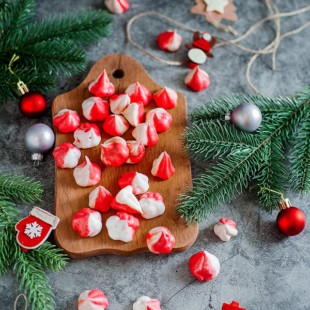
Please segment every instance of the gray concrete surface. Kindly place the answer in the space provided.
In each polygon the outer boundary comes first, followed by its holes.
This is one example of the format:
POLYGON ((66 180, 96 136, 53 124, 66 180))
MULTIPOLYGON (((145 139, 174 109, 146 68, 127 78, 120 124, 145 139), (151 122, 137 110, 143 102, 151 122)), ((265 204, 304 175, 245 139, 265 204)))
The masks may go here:
MULTIPOLYGON (((163 310, 187 310, 220 309, 223 302, 236 300, 249 310, 310 310, 310 259, 309 224, 302 234, 295 237, 285 238, 277 232, 275 225, 276 212, 269 214, 261 210, 253 194, 246 192, 221 207, 216 214, 201 223, 199 236, 192 248, 180 254, 165 256, 157 256, 148 254, 123 257, 109 255, 71 261, 63 272, 49 274, 56 300, 56 309, 76 309, 78 295, 86 289, 101 288, 107 295, 110 302, 109 310, 129 310, 137 297, 144 294, 161 299, 163 310), (199 283, 193 279, 187 267, 189 256, 203 248, 217 256, 222 264, 220 274, 213 282, 199 283), (227 243, 220 242, 211 229, 219 217, 231 217, 238 223, 239 235, 227 243)), ((112 53, 124 53, 137 58, 157 82, 179 90, 187 96, 188 112, 214 96, 250 91, 245 81, 245 70, 249 55, 232 47, 226 47, 214 51, 215 58, 204 66, 212 81, 209 90, 197 94, 188 90, 182 81, 188 69, 184 67, 171 67, 157 62, 133 48, 125 39, 124 30, 126 20, 135 14, 148 10, 155 10, 191 26, 222 35, 207 24, 201 16, 191 15, 188 11, 194 1, 144 0, 132 0, 130 12, 114 17, 113 36, 104 39, 98 44, 87 48, 90 68, 99 57, 112 53)), ((41 122, 51 124, 50 110, 40 119, 35 120, 24 117, 19 112, 17 102, 8 102, 0 107, 0 167, 2 171, 28 175, 41 180, 45 187, 44 202, 39 205, 53 212, 54 178, 54 163, 51 154, 46 155, 42 165, 37 168, 32 167, 23 140, 25 131, 32 123, 41 122)), ((271 56, 260 57, 253 67, 253 79, 258 88, 266 95, 290 95, 299 90, 309 81, 310 47, 310 28, 300 34, 285 40, 277 51, 277 71, 271 71, 271 56)), ((155 18, 139 20, 133 27, 133 38, 158 55, 172 59, 184 57, 184 50, 170 56, 157 51, 153 40, 159 32, 173 27, 155 18)), ((263 1, 237 1, 239 21, 233 25, 241 33, 253 23, 266 16, 267 11, 263 1)), ((103 0, 78 0, 56 1, 40 0, 38 4, 38 14, 45 16, 52 12, 60 12, 84 7, 103 8, 103 0)), ((15 277, 11 272, 0 278, 0 310, 13 309, 13 301, 20 291, 15 277)), ((270 41, 274 34, 273 24, 269 23, 248 39, 247 43, 257 49, 270 41)), ((73 78, 60 80, 57 90, 48 94, 49 104, 57 94, 68 91, 78 85, 86 75, 87 71, 73 78)), ((292 30, 310 19, 308 13, 297 17, 284 19, 281 24, 283 31, 292 30)), ((309 0, 289 1, 276 0, 281 12, 289 11, 309 4, 309 0)), ((294 206, 301 207, 309 218, 309 197, 299 197, 295 194, 287 192, 294 206)), ((192 162, 193 175, 197 176, 203 165, 192 162)), ((191 40, 191 34, 180 30, 185 42, 191 40)), ((20 206, 22 214, 27 214, 32 206, 20 206)))

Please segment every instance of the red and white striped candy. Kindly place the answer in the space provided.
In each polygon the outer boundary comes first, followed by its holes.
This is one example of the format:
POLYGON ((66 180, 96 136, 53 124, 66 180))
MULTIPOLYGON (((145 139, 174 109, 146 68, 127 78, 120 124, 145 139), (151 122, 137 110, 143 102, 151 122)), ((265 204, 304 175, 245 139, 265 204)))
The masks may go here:
POLYGON ((55 160, 57 167, 62 168, 72 168, 76 167, 81 156, 81 151, 76 147, 70 143, 66 142, 56 147, 53 152, 53 156, 55 160))
POLYGON ((109 217, 106 222, 106 225, 109 237, 114 240, 119 240, 124 242, 128 242, 132 241, 136 231, 139 227, 140 223, 138 219, 132 215, 122 211, 116 213, 116 215, 109 217))
POLYGON ((119 191, 113 200, 111 204, 111 207, 117 210, 123 211, 132 214, 136 213, 141 214, 143 213, 141 208, 139 202, 133 193, 133 189, 132 186, 126 186, 119 191))
POLYGON ((96 96, 99 97, 108 97, 112 96, 115 92, 115 88, 113 84, 111 83, 107 74, 106 70, 104 70, 95 81, 91 82, 88 88, 90 92, 91 93, 96 96))
POLYGON ((94 290, 87 290, 81 293, 78 299, 78 310, 104 310, 108 307, 109 303, 108 300, 105 295, 101 290, 97 289, 92 289, 94 290))
POLYGON ((73 143, 76 147, 80 148, 85 149, 91 148, 98 145, 99 144, 101 140, 101 136, 100 131, 97 125, 96 124, 84 123, 74 132, 74 139, 75 139, 73 143))
POLYGON ((161 310, 160 301, 157 299, 153 299, 147 296, 142 296, 137 299, 137 300, 133 305, 133 310, 161 310))
POLYGON ((129 106, 130 102, 130 98, 128 94, 119 94, 117 95, 113 95, 110 99, 110 108, 112 113, 116 114, 120 114, 129 106))
POLYGON ((120 166, 126 162, 129 156, 129 150, 127 146, 126 142, 123 138, 119 137, 114 137, 112 138, 107 140, 102 144, 101 145, 101 156, 100 158, 103 164, 107 166, 120 166))
POLYGON ((68 133, 73 132, 79 127, 80 123, 80 119, 79 114, 75 111, 68 109, 61 109, 53 119, 53 123, 55 127, 57 127, 60 132, 64 133, 68 133))
POLYGON ((236 228, 236 224, 233 220, 226 218, 221 218, 218 223, 214 226, 214 233, 223 241, 229 241, 231 238, 232 237, 236 236, 238 232, 236 228))
POLYGON ((130 85, 126 88, 125 93, 126 93, 130 96, 131 102, 141 103, 145 106, 147 106, 151 100, 152 98, 152 93, 144 86, 138 82, 137 82, 130 85))
POLYGON ((168 228, 160 226, 161 227, 156 227, 150 230, 147 234, 146 239, 148 248, 152 253, 159 254, 163 254, 170 253, 172 250, 175 243, 175 238, 174 236, 168 228))
POLYGON ((142 141, 130 140, 128 141, 126 141, 127 146, 129 150, 129 156, 126 162, 127 163, 132 164, 136 164, 138 163, 144 158, 145 154, 145 147, 142 141))
POLYGON ((149 111, 146 115, 146 123, 153 125, 158 133, 164 132, 168 130, 172 122, 172 118, 171 116, 165 109, 161 108, 157 108, 149 111))
POLYGON ((109 108, 110 106, 108 101, 103 99, 99 97, 91 97, 83 101, 82 106, 83 114, 86 119, 90 121, 104 121, 106 118, 110 113, 109 108))
POLYGON ((91 162, 87 156, 85 156, 85 161, 74 169, 73 174, 75 180, 78 185, 82 187, 86 187, 95 185, 100 182, 101 178, 101 169, 99 165, 95 163, 91 162))
POLYGON ((148 182, 149 180, 147 176, 141 173, 134 171, 130 171, 132 172, 127 172, 123 174, 121 178, 118 181, 118 185, 119 185, 121 189, 129 185, 132 186, 134 195, 139 195, 145 193, 149 188, 149 184, 148 182))
POLYGON ((120 14, 129 9, 130 5, 128 1, 129 0, 105 0, 105 4, 109 11, 116 14, 120 14))
POLYGON ((133 137, 138 141, 142 141, 142 143, 146 146, 151 147, 156 145, 158 141, 159 138, 157 132, 156 133, 156 128, 152 125, 148 123, 142 123, 138 125, 137 126, 132 132, 133 137))
POLYGON ((149 219, 154 218, 161 215, 165 212, 165 206, 163 198, 159 193, 153 192, 147 192, 140 196, 139 201, 141 208, 143 212, 142 217, 146 219, 149 219))
POLYGON ((139 124, 143 122, 144 114, 144 107, 142 103, 134 103, 136 102, 132 103, 122 112, 122 114, 132 126, 136 127, 139 124))
POLYGON ((126 119, 123 116, 115 114, 113 115, 109 115, 105 120, 103 126, 104 131, 110 135, 113 136, 121 136, 128 130, 130 126, 126 119))
POLYGON ((109 211, 111 203, 113 199, 112 195, 106 188, 102 186, 97 186, 89 195, 89 206, 90 208, 101 212, 105 212, 109 211))
POLYGON ((178 96, 176 91, 170 88, 166 87, 165 87, 157 91, 153 96, 153 98, 157 106, 166 109, 171 109, 176 107, 177 106, 177 102, 178 96))
POLYGON ((159 48, 165 51, 174 52, 178 50, 181 46, 182 42, 182 37, 178 34, 176 30, 169 30, 159 34, 157 38, 157 43, 159 48))
POLYGON ((88 208, 84 208, 80 210, 73 216, 72 221, 72 226, 73 230, 77 231, 81 237, 91 237, 95 236, 99 234, 102 228, 102 221, 101 214, 97 211, 88 208))
POLYGON ((192 89, 193 91, 198 92, 208 88, 210 84, 210 79, 208 73, 203 70, 198 67, 200 66, 197 66, 187 74, 184 81, 186 85, 192 89))
POLYGON ((151 174, 164 180, 166 180, 170 178, 175 172, 175 169, 173 165, 170 157, 166 151, 163 151, 158 158, 153 161, 153 165, 151 170, 151 174))

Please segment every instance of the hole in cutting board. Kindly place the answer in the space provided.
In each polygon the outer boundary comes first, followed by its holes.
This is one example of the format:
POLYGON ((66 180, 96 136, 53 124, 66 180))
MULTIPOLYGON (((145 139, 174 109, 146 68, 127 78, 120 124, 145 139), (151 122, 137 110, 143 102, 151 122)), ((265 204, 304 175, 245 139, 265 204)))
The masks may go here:
POLYGON ((121 69, 117 69, 112 73, 114 74, 112 74, 114 78, 120 79, 124 77, 125 74, 123 70, 121 69))

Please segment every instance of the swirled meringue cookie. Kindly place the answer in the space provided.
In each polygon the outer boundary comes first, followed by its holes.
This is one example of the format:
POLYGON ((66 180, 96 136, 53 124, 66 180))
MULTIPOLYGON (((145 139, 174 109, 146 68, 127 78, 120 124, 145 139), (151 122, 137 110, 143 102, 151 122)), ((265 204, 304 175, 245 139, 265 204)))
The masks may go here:
POLYGON ((149 184, 148 182, 149 180, 147 176, 141 173, 134 171, 130 171, 132 172, 127 172, 123 174, 121 178, 118 181, 118 185, 119 185, 121 189, 129 185, 133 188, 133 194, 135 195, 139 195, 145 193, 149 188, 149 184))
POLYGON ((218 223, 214 226, 214 233, 223 241, 229 241, 231 238, 232 237, 236 236, 238 232, 236 228, 236 224, 233 220, 226 218, 221 218, 218 223))
POLYGON ((192 89, 193 91, 198 92, 208 88, 210 84, 210 79, 208 73, 203 70, 198 67, 200 66, 197 66, 187 74, 184 81, 186 85, 192 89))
POLYGON ((142 141, 142 143, 146 146, 151 147, 156 145, 159 139, 158 135, 154 126, 148 123, 142 123, 138 125, 137 126, 132 132, 133 137, 138 141, 142 141))
POLYGON ((72 221, 72 226, 73 230, 77 231, 81 237, 91 237, 95 236, 99 234, 102 228, 102 221, 101 214, 97 211, 88 208, 84 208, 80 210, 73 216, 72 221))
POLYGON ((176 107, 177 106, 177 102, 178 96, 176 91, 168 87, 164 87, 156 92, 153 96, 153 98, 157 106, 164 109, 171 109, 176 107))
POLYGON ((113 199, 113 197, 111 193, 103 186, 97 186, 89 195, 89 207, 92 209, 102 212, 106 212, 110 210, 110 206, 113 199))
POLYGON ((130 98, 128 94, 116 94, 118 95, 113 95, 110 99, 110 108, 112 113, 115 114, 121 114, 130 104, 130 98))
POLYGON ((125 242, 129 242, 133 240, 136 230, 140 227, 140 223, 138 219, 132 215, 122 211, 116 213, 116 215, 109 217, 106 222, 106 225, 108 232, 109 237, 114 240, 119 240, 125 242))
POLYGON ((159 34, 157 37, 157 43, 159 48, 165 51, 174 52, 180 49, 182 42, 182 37, 178 34, 176 30, 169 30, 159 34))
POLYGON ((153 165, 151 170, 151 174, 164 180, 168 179, 175 173, 175 169, 172 163, 171 159, 169 155, 165 150, 164 152, 162 152, 158 158, 153 161, 153 165))
POLYGON ((68 133, 73 132, 79 127, 80 123, 80 119, 79 115, 76 111, 68 109, 61 109, 53 119, 53 123, 55 127, 57 127, 60 132, 64 133, 68 133))
POLYGON ((126 142, 123 138, 119 137, 114 137, 112 138, 107 140, 102 144, 101 145, 101 157, 100 157, 103 164, 107 166, 120 166, 126 162, 129 156, 129 150, 127 146, 126 142))
POLYGON ((141 214, 143 213, 138 200, 133 193, 133 189, 132 186, 126 186, 120 190, 112 201, 111 206, 112 208, 132 214, 139 213, 137 214, 141 214))
POLYGON ((189 267, 192 274, 200 281, 209 281, 213 279, 219 274, 220 268, 220 264, 218 258, 214 255, 205 251, 201 251, 191 256, 189 262, 189 267))
POLYGON ((171 252, 175 243, 175 238, 174 236, 168 228, 160 226, 161 227, 156 227, 150 230, 147 234, 146 239, 148 248, 152 253, 159 254, 166 254, 171 252))
POLYGON ((87 290, 81 293, 78 299, 78 310, 104 310, 108 307, 109 303, 107 298, 103 292, 101 290, 97 289, 92 289, 94 290, 87 290))
POLYGON ((90 121, 103 121, 107 118, 110 113, 109 109, 110 105, 108 101, 103 99, 99 97, 91 97, 83 101, 82 106, 83 114, 86 119, 90 121))
POLYGON ((146 115, 146 123, 153 125, 158 133, 164 132, 168 130, 172 122, 172 118, 171 116, 165 109, 161 108, 157 108, 150 110, 146 115))
POLYGON ((139 197, 139 201, 141 208, 143 212, 142 217, 146 219, 149 219, 154 218, 161 215, 165 212, 165 206, 163 198, 159 193, 153 192, 147 192, 145 193, 139 197))
POLYGON ((128 86, 125 91, 130 97, 131 102, 140 103, 141 103, 145 106, 147 106, 151 100, 152 98, 152 93, 144 86, 138 82, 137 82, 128 86))
POLYGON ((139 124, 143 122, 144 114, 144 107, 142 103, 138 103, 132 102, 122 113, 122 114, 131 125, 135 127, 139 124))
POLYGON ((105 4, 109 11, 116 14, 120 14, 128 10, 130 6, 128 0, 105 0, 105 4))
POLYGON ((62 168, 72 168, 76 167, 81 156, 81 151, 76 147, 67 141, 66 143, 63 143, 55 148, 53 152, 53 156, 55 160, 57 167, 62 168))
POLYGON ((97 97, 108 97, 112 96, 115 92, 115 88, 113 84, 110 81, 107 73, 105 69, 98 77, 95 81, 91 82, 88 88, 90 93, 91 93, 97 97))
POLYGON ((142 296, 137 299, 137 300, 133 305, 133 310, 161 310, 161 307, 160 302, 158 299, 154 299, 147 296, 142 296))
POLYGON ((144 158, 145 154, 145 147, 142 141, 130 140, 128 141, 126 141, 127 146, 129 150, 129 156, 126 162, 126 163, 131 164, 136 164, 138 163, 144 158))
POLYGON ((101 136, 100 131, 97 125, 96 124, 84 123, 74 132, 74 137, 75 141, 72 143, 77 147, 82 149, 86 149, 91 148, 98 145, 99 144, 101 140, 101 136))
POLYGON ((86 187, 95 185, 100 182, 101 178, 101 169, 99 165, 95 163, 92 163, 86 155, 85 157, 85 161, 74 169, 73 174, 75 180, 78 185, 82 187, 86 187))
POLYGON ((113 115, 109 115, 105 120, 104 125, 103 123, 103 128, 105 132, 112 136, 121 136, 128 130, 130 126, 126 119, 123 116, 115 114, 113 115))

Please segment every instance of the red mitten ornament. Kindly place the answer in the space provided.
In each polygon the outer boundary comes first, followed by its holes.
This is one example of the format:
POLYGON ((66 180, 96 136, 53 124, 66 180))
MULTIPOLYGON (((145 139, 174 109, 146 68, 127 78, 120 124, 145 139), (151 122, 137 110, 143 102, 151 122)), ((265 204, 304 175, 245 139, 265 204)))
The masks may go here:
POLYGON ((231 301, 233 302, 230 304, 224 303, 222 307, 222 310, 247 310, 244 308, 239 307, 239 303, 235 301, 231 301))
POLYGON ((59 218, 44 210, 35 206, 30 212, 29 216, 26 217, 16 224, 15 228, 18 233, 16 237, 17 243, 21 246, 22 250, 26 252, 30 249, 34 249, 38 247, 47 239, 50 234, 52 230, 56 228, 59 222, 59 218))

